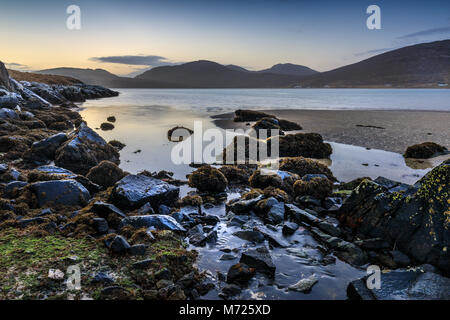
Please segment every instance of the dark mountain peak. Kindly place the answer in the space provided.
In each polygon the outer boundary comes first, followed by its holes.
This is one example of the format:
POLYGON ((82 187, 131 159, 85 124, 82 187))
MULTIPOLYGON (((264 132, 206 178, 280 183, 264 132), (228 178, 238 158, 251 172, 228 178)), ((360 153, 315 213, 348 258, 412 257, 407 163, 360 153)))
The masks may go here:
POLYGON ((288 75, 297 76, 302 76, 300 77, 309 76, 315 74, 319 73, 318 72, 312 69, 302 65, 298 65, 290 63, 280 63, 272 66, 271 68, 259 71, 259 72, 264 73, 271 73, 288 75))
POLYGON ((235 71, 246 72, 253 72, 251 71, 250 71, 240 66, 231 64, 226 65, 224 66, 227 67, 227 68, 235 71))

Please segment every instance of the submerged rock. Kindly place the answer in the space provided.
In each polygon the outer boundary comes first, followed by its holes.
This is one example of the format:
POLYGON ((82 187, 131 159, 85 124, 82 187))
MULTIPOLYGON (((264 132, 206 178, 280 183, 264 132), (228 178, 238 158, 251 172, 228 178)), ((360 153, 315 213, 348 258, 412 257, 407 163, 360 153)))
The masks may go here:
POLYGON ((115 127, 114 125, 108 122, 105 122, 100 125, 101 130, 105 131, 109 131, 114 129, 115 127))
POLYGON ((272 278, 275 276, 276 267, 273 262, 269 250, 265 247, 259 247, 254 249, 248 249, 247 251, 243 252, 241 257, 240 262, 254 268, 258 271, 267 275, 272 278))
POLYGON ((74 180, 55 180, 53 181, 38 182, 30 185, 31 191, 35 194, 38 206, 41 207, 50 203, 68 206, 85 206, 91 197, 89 191, 80 183, 74 180))
POLYGON ((142 175, 128 175, 116 183, 112 195, 112 199, 115 204, 121 208, 132 209, 136 209, 148 202, 152 205, 153 208, 158 208, 160 204, 172 204, 176 202, 179 194, 179 188, 160 180, 142 175))
POLYGON ((193 134, 194 132, 193 130, 186 128, 182 126, 177 126, 169 130, 168 131, 167 136, 169 141, 174 142, 180 142, 182 141, 187 137, 193 134), (176 138, 173 136, 176 135, 176 138))
POLYGON ((120 229, 126 226, 131 226, 134 228, 149 228, 153 227, 157 230, 186 231, 173 217, 164 215, 145 215, 143 216, 130 216, 123 219, 122 220, 119 226, 119 230, 120 229))
POLYGON ((303 292, 307 292, 311 290, 312 288, 318 281, 317 277, 314 274, 306 278, 304 278, 300 280, 295 284, 288 287, 289 290, 294 291, 303 292))
POLYGON ((255 274, 256 272, 255 268, 252 268, 242 263, 237 263, 239 264, 232 265, 229 269, 227 275, 227 280, 226 278, 227 283, 233 283, 244 284, 248 282, 255 274))
POLYGON ((369 289, 367 286, 367 277, 353 281, 348 285, 347 294, 350 299, 369 300, 446 300, 450 299, 450 279, 431 271, 427 271, 425 267, 419 267, 415 269, 401 269, 380 273, 381 287, 369 289))

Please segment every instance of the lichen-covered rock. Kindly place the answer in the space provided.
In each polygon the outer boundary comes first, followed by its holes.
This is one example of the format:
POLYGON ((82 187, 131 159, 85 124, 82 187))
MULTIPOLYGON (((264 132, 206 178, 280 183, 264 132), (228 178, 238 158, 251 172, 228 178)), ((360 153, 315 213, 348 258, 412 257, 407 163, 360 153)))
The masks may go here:
POLYGON ((433 142, 424 142, 424 143, 413 145, 408 147, 404 154, 405 159, 406 158, 430 158, 437 155, 442 154, 447 152, 447 148, 433 142))
POLYGON ((210 166, 206 165, 199 168, 189 175, 189 187, 197 188, 200 192, 213 193, 217 193, 222 192, 227 188, 228 182, 226 178, 223 173, 219 170, 210 166))
POLYGON ((450 245, 450 209, 448 199, 450 199, 450 165, 447 161, 435 168, 413 186, 406 187, 399 184, 378 183, 366 180, 361 183, 344 202, 339 211, 341 222, 353 229, 358 234, 371 238, 381 237, 420 263, 428 263, 436 266, 446 272, 450 269, 450 254, 448 249, 450 245))
POLYGON ((179 192, 179 188, 169 184, 161 180, 143 175, 128 175, 116 183, 116 184, 112 193, 112 200, 118 207, 128 209, 136 209, 149 202, 155 210, 162 204, 174 204, 178 198, 179 192))
POLYGON ((125 176, 125 174, 122 169, 121 169, 114 163, 110 161, 104 160, 94 167, 90 169, 86 176, 90 180, 95 183, 105 188, 113 186, 114 184, 125 176))
POLYGON ((295 134, 289 134, 284 136, 274 137, 267 139, 268 150, 270 151, 270 147, 272 139, 279 139, 279 156, 282 157, 299 157, 299 156, 311 158, 315 158, 320 159, 327 158, 331 155, 332 151, 331 145, 323 142, 323 139, 321 135, 316 133, 297 133, 295 134))
POLYGON ((83 123, 82 123, 74 135, 56 151, 55 165, 71 170, 76 173, 85 174, 93 167, 99 164, 101 161, 106 160, 110 161, 116 164, 120 163, 119 158, 119 154, 115 148, 108 144, 95 132, 83 123))

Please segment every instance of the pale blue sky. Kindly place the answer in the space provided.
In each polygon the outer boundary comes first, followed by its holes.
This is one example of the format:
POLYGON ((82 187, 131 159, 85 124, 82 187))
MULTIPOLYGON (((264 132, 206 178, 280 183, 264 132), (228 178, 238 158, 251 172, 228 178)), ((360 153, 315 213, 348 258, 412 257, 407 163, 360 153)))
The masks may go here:
POLYGON ((205 59, 225 64, 236 64, 253 70, 265 68, 277 63, 287 62, 306 65, 316 70, 323 71, 358 61, 386 50, 412 44, 450 38, 450 1, 298 1, 265 1, 243 0, 236 1, 190 0, 122 1, 108 0, 96 1, 90 0, 52 1, 2 0, 0 12, 0 36, 4 39, 0 59, 9 63, 14 63, 30 70, 64 66, 102 68, 121 74, 127 74, 162 64, 205 59), (70 32, 66 27, 66 7, 71 4, 78 4, 81 8, 82 30, 70 32), (381 7, 382 30, 367 30, 366 25, 366 8, 373 3, 381 7))

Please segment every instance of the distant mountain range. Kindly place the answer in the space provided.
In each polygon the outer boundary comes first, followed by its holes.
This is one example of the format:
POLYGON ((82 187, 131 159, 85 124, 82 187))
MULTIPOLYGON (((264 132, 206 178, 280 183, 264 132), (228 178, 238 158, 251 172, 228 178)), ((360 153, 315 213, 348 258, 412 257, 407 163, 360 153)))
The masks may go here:
POLYGON ((322 87, 326 86, 333 87, 438 87, 446 84, 450 84, 450 40, 444 40, 410 46, 387 52, 367 59, 360 62, 315 75, 301 82, 301 85, 305 87, 322 87))
POLYGON ((114 88, 254 88, 319 87, 443 87, 450 82, 450 40, 444 40, 410 46, 384 53, 356 63, 321 73, 304 66, 287 63, 283 64, 277 64, 268 69, 257 71, 251 71, 237 65, 222 65, 215 62, 203 60, 171 66, 155 67, 133 78, 118 76, 102 69, 57 68, 38 71, 36 73, 69 76, 90 84, 96 84, 114 88))

